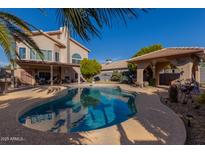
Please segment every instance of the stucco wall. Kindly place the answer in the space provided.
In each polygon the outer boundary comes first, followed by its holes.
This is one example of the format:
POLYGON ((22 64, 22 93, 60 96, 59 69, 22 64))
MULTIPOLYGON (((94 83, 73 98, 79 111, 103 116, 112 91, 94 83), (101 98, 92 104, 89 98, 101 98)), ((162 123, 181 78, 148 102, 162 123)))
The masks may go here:
MULTIPOLYGON (((88 54, 87 50, 86 50, 72 41, 67 41, 69 40, 67 34, 66 36, 66 31, 61 31, 63 32, 62 34, 50 35, 53 38, 64 44, 67 47, 65 48, 60 48, 51 40, 45 36, 43 35, 37 35, 32 37, 33 39, 39 47, 40 49, 47 50, 51 50, 52 52, 52 58, 54 61, 54 54, 55 52, 59 52, 60 56, 60 62, 67 63, 72 63, 72 55, 75 53, 77 53, 81 55, 82 59, 84 58, 88 58, 88 54)), ((17 47, 17 52, 20 46, 21 47, 25 47, 26 49, 26 59, 30 59, 30 50, 27 46, 20 42, 18 42, 16 43, 17 47)))
MULTIPOLYGON (((36 36, 31 37, 33 38, 33 39, 39 47, 40 49, 45 50, 57 51, 60 52, 60 48, 57 47, 53 41, 42 35, 38 35, 36 36)), ((24 44, 20 42, 17 42, 16 44, 17 52, 19 52, 19 48, 21 47, 25 47, 26 49, 26 59, 30 59, 30 49, 24 44)), ((54 59, 54 51, 52 54, 52 59, 54 59)))
POLYGON ((67 63, 69 63, 69 54, 70 50, 69 45, 68 39, 69 41, 69 34, 67 30, 62 28, 60 29, 61 33, 62 34, 51 35, 49 36, 55 39, 56 40, 57 40, 62 43, 67 47, 65 48, 61 48, 59 49, 60 53, 59 51, 60 55, 60 62, 67 63))
POLYGON ((75 53, 77 53, 81 55, 82 59, 84 58, 88 58, 88 54, 87 50, 84 49, 72 41, 70 41, 70 63, 72 63, 72 55, 75 53))
POLYGON ((76 72, 75 72, 73 68, 69 67, 66 67, 62 68, 62 78, 68 77, 71 79, 69 80, 74 82, 78 79, 75 78, 75 73, 78 73, 76 72))

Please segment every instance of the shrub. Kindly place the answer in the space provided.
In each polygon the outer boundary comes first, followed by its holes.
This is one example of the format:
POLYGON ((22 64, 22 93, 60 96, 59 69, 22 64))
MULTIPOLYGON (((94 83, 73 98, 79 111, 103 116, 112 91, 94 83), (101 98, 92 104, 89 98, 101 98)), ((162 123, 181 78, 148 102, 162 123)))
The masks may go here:
POLYGON ((128 69, 130 73, 130 74, 134 74, 135 75, 136 74, 137 66, 137 65, 132 63, 128 63, 128 69))
POLYGON ((127 83, 128 81, 128 77, 125 75, 121 75, 120 80, 121 83, 127 83))
POLYGON ((91 78, 86 78, 86 80, 88 83, 92 83, 93 81, 93 79, 91 78))
POLYGON ((200 94, 197 99, 197 102, 200 104, 205 104, 205 93, 201 94, 200 94))
POLYGON ((113 71, 111 78, 111 81, 118 81, 119 82, 121 78, 122 74, 121 73, 117 71, 113 71))
POLYGON ((152 78, 150 79, 149 80, 149 86, 156 86, 156 80, 152 78))
POLYGON ((95 60, 90 60, 86 58, 84 58, 80 63, 80 69, 81 73, 85 79, 89 82, 92 82, 93 77, 101 72, 101 64, 99 63, 94 59, 95 60))

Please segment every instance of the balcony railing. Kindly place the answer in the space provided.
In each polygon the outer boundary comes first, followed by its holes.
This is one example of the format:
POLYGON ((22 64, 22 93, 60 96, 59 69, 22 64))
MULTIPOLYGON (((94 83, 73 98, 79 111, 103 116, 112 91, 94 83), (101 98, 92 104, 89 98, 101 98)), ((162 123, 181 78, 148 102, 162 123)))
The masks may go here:
MULTIPOLYGON (((53 53, 52 50, 41 50, 43 54, 43 60, 46 61, 54 61, 53 57, 53 53)), ((30 60, 42 60, 40 56, 39 57, 39 53, 38 55, 33 49, 30 49, 30 56, 29 54, 30 58, 29 56, 30 60)))
MULTIPOLYGON (((34 49, 29 49, 27 52, 26 49, 27 48, 21 47, 19 49, 19 55, 21 59, 26 60, 33 60, 40 61, 42 60, 39 54, 37 53, 36 52, 34 49)), ((60 53, 58 52, 54 52, 51 50, 41 50, 43 54, 43 60, 46 61, 51 61, 60 62, 60 53)))

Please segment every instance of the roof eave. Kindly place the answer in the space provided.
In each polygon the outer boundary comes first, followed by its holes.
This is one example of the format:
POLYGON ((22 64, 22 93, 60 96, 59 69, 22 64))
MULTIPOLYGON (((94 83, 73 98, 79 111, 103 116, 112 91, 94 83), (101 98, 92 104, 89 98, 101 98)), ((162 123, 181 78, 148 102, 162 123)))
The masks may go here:
MULTIPOLYGON (((138 59, 144 57, 150 54, 154 54, 152 53, 154 52, 150 53, 140 56, 129 59, 127 62, 132 62, 130 63, 137 62, 138 62, 150 60, 162 58, 167 58, 176 56, 180 56, 187 55, 196 54, 202 52, 203 52, 204 55, 205 53, 205 49, 203 49, 193 52, 186 53, 174 55, 162 56, 157 57, 153 57, 142 59, 138 59)), ((167 49, 171 49, 169 48, 165 48, 157 51, 156 52, 167 49)))
POLYGON ((76 67, 80 67, 80 65, 79 64, 67 63, 58 62, 50 61, 45 61, 39 60, 41 61, 29 60, 17 60, 17 64, 20 64, 18 65, 22 64, 41 65, 45 66, 45 64, 48 65, 58 65, 67 66, 76 67))
POLYGON ((88 52, 91 52, 91 50, 87 48, 80 43, 74 39, 73 38, 69 38, 70 40, 76 44, 81 47, 88 52))
POLYGON ((55 45, 61 48, 66 48, 66 46, 64 44, 53 38, 48 34, 47 33, 42 31, 43 30, 38 30, 40 31, 36 31, 32 32, 32 34, 33 36, 42 35, 46 37, 52 41, 55 42, 55 45))

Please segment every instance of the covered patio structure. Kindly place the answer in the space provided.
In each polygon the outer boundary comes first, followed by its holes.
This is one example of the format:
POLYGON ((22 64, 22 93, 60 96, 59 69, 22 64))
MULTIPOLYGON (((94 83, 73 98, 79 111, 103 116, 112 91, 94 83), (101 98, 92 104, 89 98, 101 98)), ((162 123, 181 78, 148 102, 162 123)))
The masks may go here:
POLYGON ((29 60, 30 61, 24 60, 22 60, 17 62, 18 65, 22 67, 20 68, 19 69, 17 65, 17 69, 13 72, 15 72, 14 75, 17 80, 19 80, 12 84, 17 84, 17 82, 19 82, 23 84, 35 85, 38 84, 38 79, 43 78, 47 78, 45 79, 50 82, 47 83, 51 85, 55 84, 55 80, 58 80, 58 82, 56 83, 60 84, 64 81, 66 80, 69 82, 76 82, 80 83, 81 79, 80 69, 80 65, 78 64, 54 62, 37 61, 33 61, 29 60))
POLYGON ((196 81, 200 83, 200 68, 199 64, 202 59, 204 58, 205 48, 191 47, 178 47, 176 48, 166 48, 150 53, 137 57, 133 58, 128 61, 129 62, 137 64, 137 83, 141 86, 145 85, 144 84, 144 70, 149 66, 151 67, 152 71, 153 78, 156 82, 156 85, 159 85, 159 74, 162 69, 171 64, 178 68, 180 72, 180 77, 179 77, 181 80, 192 79, 194 78, 196 81))

